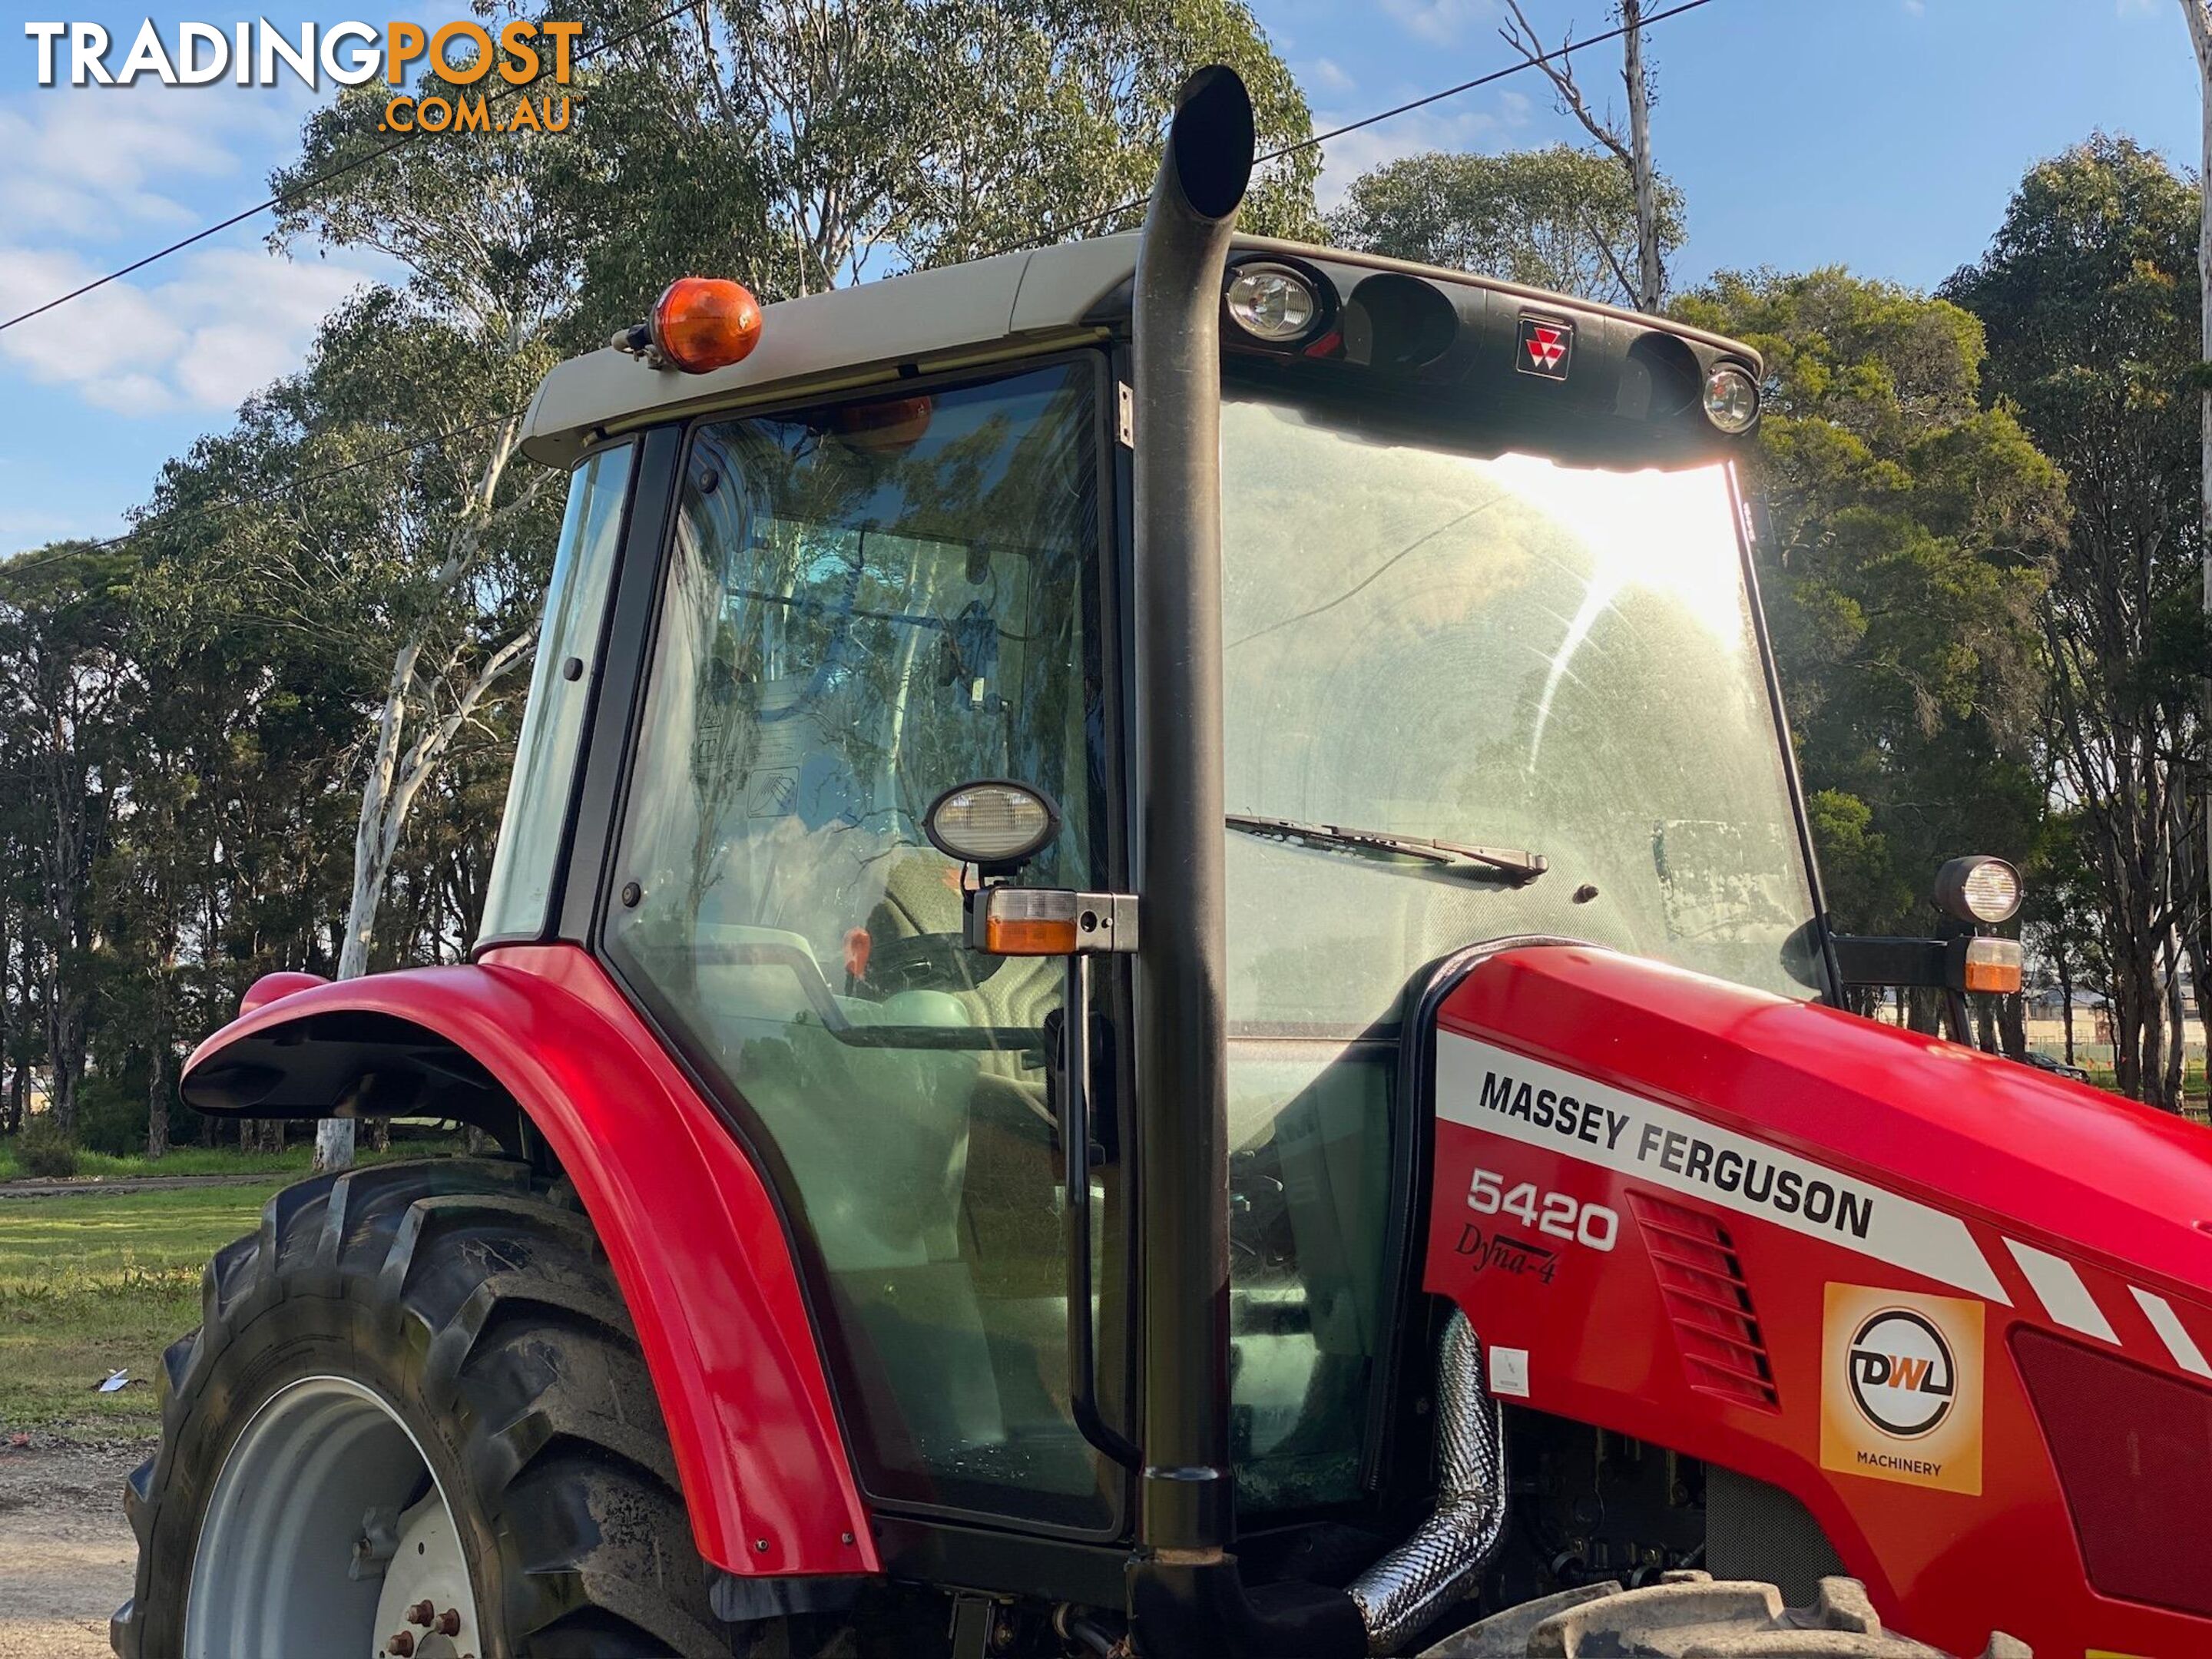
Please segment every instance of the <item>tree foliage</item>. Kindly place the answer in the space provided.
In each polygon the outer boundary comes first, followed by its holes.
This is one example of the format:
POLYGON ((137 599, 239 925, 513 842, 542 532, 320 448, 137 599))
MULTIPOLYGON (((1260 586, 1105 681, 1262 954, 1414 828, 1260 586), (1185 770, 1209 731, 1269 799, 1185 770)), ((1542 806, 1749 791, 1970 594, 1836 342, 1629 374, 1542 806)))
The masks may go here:
MULTIPOLYGON (((1346 246, 1613 303, 1635 302, 1638 228, 1632 179, 1613 161, 1561 143, 1545 149, 1492 155, 1429 152, 1384 164, 1356 179, 1328 227, 1333 239, 1346 246)), ((1684 206, 1680 191, 1662 178, 1656 181, 1656 222, 1661 248, 1670 254, 1684 238, 1684 206)))
POLYGON ((2205 742, 2198 678, 2212 655, 2198 589, 2203 524, 2199 490, 2198 190, 2134 141, 2100 135, 2028 172, 1983 259, 1951 277, 1943 292, 1980 318, 1990 338, 1989 391, 2018 410, 2021 424, 2065 471, 2073 511, 2071 532, 2040 617, 2051 685, 2045 731, 2053 788, 2078 808, 2105 918, 2121 1086, 2172 1104, 2182 1076, 2180 963, 2193 954, 2203 986, 2211 924, 2201 857, 2206 801, 2186 781, 2202 777, 2205 742))
POLYGON ((1954 304, 1832 269, 1792 276, 1723 275, 1677 307, 1685 319, 1741 337, 1764 354, 1768 383, 1756 483, 1765 504, 1760 573, 1831 901, 1841 927, 1872 933, 1924 931, 1929 882, 1942 860, 1971 850, 2022 860, 2035 844, 2043 809, 2034 746, 2040 682, 2036 608, 2067 532, 2063 478, 2007 410, 1984 408, 1977 396, 1985 349, 1980 324, 1954 304))

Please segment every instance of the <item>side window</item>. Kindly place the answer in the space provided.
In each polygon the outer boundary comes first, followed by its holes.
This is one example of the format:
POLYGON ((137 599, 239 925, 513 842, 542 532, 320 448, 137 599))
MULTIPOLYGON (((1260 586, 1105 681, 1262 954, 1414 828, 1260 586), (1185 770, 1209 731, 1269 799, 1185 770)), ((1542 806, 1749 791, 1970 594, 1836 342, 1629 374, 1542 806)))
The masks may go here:
POLYGON ((576 469, 572 478, 543 620, 529 696, 489 880, 481 937, 534 936, 542 931, 579 761, 590 691, 598 677, 599 641, 633 465, 633 445, 599 452, 576 469))
POLYGON ((779 1163, 811 1249, 866 1481, 878 1496, 1091 1526, 1111 1516, 1097 1462, 1067 1418, 1061 1213, 1045 1066, 1046 1018, 1060 1003, 1060 963, 977 957, 961 942, 961 871, 926 842, 920 819, 939 791, 975 776, 1018 777, 1056 796, 1066 826, 1031 875, 1050 884, 1097 884, 1103 769, 1093 614, 1098 539, 1091 366, 1075 362, 976 386, 704 427, 696 433, 669 568, 618 879, 641 890, 610 922, 606 944, 618 969, 743 1105, 779 1163))

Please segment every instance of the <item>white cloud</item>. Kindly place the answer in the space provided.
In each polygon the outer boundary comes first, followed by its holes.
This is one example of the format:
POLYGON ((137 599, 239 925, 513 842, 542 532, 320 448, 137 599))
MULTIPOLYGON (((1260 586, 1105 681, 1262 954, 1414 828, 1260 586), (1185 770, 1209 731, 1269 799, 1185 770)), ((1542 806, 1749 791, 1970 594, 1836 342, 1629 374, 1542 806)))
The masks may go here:
POLYGON ((1463 39, 1469 27, 1479 21, 1486 22, 1494 14, 1493 0, 1381 0, 1383 12, 1416 38, 1434 45, 1453 45, 1463 39))
MULTIPOLYGON (((362 267, 331 260, 290 261, 251 246, 193 250, 137 280, 114 282, 0 334, 0 356, 38 385, 69 390, 94 406, 127 416, 227 410, 301 362, 319 319, 372 274, 362 267)), ((73 252, 0 246, 0 315, 13 315, 83 283, 97 269, 73 252)))
MULTIPOLYGON (((316 99, 306 88, 168 87, 143 77, 129 88, 55 87, 0 99, 0 152, 10 163, 0 175, 0 319, 18 314, 264 197, 268 170, 293 154, 302 115, 316 99)), ((320 317, 383 266, 373 256, 289 260, 270 254, 259 245, 269 222, 258 218, 0 333, 0 360, 34 384, 72 393, 89 405, 127 416, 227 409, 300 363, 320 317)))
POLYGON ((100 243, 135 233, 183 227, 198 216, 177 195, 212 181, 222 181, 244 199, 263 189, 263 157, 286 153, 310 94, 265 88, 167 87, 143 77, 128 88, 44 88, 0 100, 0 150, 12 163, 0 179, 0 221, 17 237, 32 231, 79 243, 100 243))
POLYGON ((1334 94, 1345 94, 1356 90, 1357 82, 1331 58, 1322 57, 1312 60, 1304 65, 1300 74, 1300 80, 1310 86, 1334 94))

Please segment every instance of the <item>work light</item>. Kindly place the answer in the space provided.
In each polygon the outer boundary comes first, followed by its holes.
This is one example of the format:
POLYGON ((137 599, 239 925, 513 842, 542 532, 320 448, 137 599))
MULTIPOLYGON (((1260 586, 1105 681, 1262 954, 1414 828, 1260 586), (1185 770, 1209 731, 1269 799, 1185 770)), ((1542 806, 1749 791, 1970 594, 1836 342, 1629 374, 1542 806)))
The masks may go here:
POLYGON ((1276 343, 1291 343, 1309 333, 1320 313, 1320 302, 1308 280, 1286 266, 1271 264, 1248 264, 1233 270, 1225 291, 1229 315, 1242 330, 1257 338, 1276 343))
POLYGON ((922 827, 931 843, 951 858, 989 869, 1017 866, 1048 844, 1058 830, 1060 817, 1056 805, 1039 790, 1010 781, 984 780, 960 785, 939 796, 925 814, 922 827))
POLYGON ((1932 897, 1937 907, 1960 921, 1996 926, 2011 918, 2020 908, 2024 891, 2017 868, 2003 860, 1984 855, 1974 855, 1949 860, 1937 872, 1932 897))
POLYGON ((1760 398, 1756 383, 1744 369, 1731 364, 1723 364, 1712 370, 1705 380, 1704 406, 1709 420, 1719 431, 1733 436, 1748 431, 1758 416, 1760 398))

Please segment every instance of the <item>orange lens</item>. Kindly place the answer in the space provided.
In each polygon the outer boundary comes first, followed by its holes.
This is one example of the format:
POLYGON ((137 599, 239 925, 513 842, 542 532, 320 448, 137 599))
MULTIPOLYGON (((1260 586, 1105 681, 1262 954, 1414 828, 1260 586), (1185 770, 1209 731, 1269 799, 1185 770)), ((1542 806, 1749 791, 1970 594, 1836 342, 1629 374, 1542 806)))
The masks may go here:
POLYGON ((727 279, 682 277, 668 285, 654 306, 651 331, 654 345, 669 363, 685 373, 702 374, 743 361, 759 342, 763 324, 759 306, 751 293, 741 284, 727 279))
POLYGON ((2002 994, 2018 993, 2022 986, 2022 951, 2018 941, 1987 937, 1972 939, 1966 943, 1963 969, 1964 988, 1968 991, 2002 994))
POLYGON ((2022 971, 2019 964, 1968 962, 1965 969, 1965 988, 1967 991, 2006 994, 2016 993, 2021 988, 2022 971))
POLYGON ((1074 953, 1078 942, 1078 927, 1075 919, 1002 917, 993 914, 986 918, 986 948, 990 953, 1012 956, 1057 956, 1074 953))

